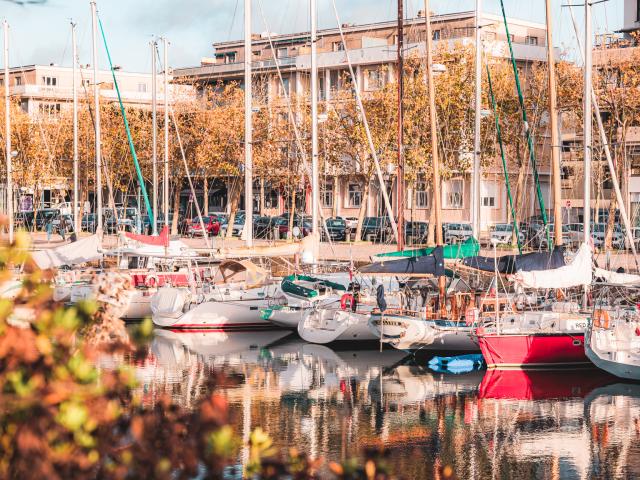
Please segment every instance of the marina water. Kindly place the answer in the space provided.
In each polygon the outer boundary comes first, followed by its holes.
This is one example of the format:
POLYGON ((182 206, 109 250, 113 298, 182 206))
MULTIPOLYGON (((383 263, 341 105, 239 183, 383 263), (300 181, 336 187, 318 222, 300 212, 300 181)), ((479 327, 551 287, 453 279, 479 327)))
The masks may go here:
MULTIPOLYGON (((381 353, 376 345, 312 345, 285 331, 224 332, 220 331, 178 332, 156 329, 147 359, 134 365, 145 403, 152 404, 164 393, 183 406, 191 409, 200 397, 209 393, 208 380, 218 371, 230 378, 229 385, 218 387, 229 400, 235 431, 246 440, 254 427, 261 426, 271 435, 276 446, 285 452, 292 447, 313 457, 336 462, 363 455, 366 449, 383 449, 393 472, 406 478, 440 478, 449 466, 456 478, 638 478, 640 471, 640 385, 626 384, 596 369, 540 371, 478 369, 464 373, 439 373, 427 368, 429 357, 385 348, 381 353)), ((240 478, 243 464, 249 459, 246 447, 239 454, 237 466, 226 471, 229 478, 240 478)))

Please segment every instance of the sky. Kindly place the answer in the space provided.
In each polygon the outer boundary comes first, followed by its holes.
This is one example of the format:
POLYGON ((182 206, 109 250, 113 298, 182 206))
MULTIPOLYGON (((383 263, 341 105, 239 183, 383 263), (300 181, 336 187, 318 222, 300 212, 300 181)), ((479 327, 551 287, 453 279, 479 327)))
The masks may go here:
MULTIPOLYGON (((200 59, 213 54, 212 43, 243 38, 243 0, 98 0, 98 8, 114 63, 129 71, 146 72, 151 70, 149 41, 155 36, 165 36, 170 40, 169 63, 172 67, 199 66, 200 59)), ((0 0, 0 19, 6 19, 10 25, 10 65, 49 64, 71 65, 70 22, 71 17, 77 24, 78 49, 81 63, 91 63, 91 32, 90 5, 88 0, 0 0)), ((266 31, 285 33, 309 30, 308 0, 253 0, 253 32, 258 33, 266 31)), ((361 24, 395 19, 398 0, 335 0, 342 23, 361 24)), ((570 2, 581 5, 582 0, 552 0, 554 31, 554 42, 570 58, 575 58, 576 45, 568 9, 560 6, 570 2)), ((593 7, 593 34, 614 31, 623 25, 623 0, 608 0, 593 7)), ((504 0, 507 16, 538 22, 545 22, 544 0, 504 0)), ((475 0, 431 0, 431 11, 437 14, 475 9, 475 0)), ((319 29, 337 26, 331 0, 317 0, 319 29)), ((413 18, 424 5, 424 0, 405 0, 405 16, 413 18)), ((483 11, 500 14, 499 0, 483 0, 483 11)), ((579 25, 582 25, 582 7, 578 6, 574 8, 579 25)), ((101 67, 106 67, 106 58, 101 47, 101 67)))

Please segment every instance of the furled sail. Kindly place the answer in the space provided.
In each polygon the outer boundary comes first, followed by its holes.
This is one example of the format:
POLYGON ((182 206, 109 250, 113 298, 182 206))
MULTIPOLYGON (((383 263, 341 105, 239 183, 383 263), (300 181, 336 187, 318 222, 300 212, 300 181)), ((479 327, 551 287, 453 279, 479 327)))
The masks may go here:
POLYGON ((513 279, 516 283, 525 288, 567 288, 579 286, 586 286, 591 284, 593 276, 592 269, 592 260, 591 249, 588 244, 583 243, 570 263, 562 267, 549 270, 517 271, 513 277, 513 279))
MULTIPOLYGON (((554 248, 552 252, 535 252, 519 255, 508 255, 497 258, 497 268, 499 273, 506 274, 513 274, 519 271, 527 271, 550 270, 559 268, 565 266, 564 255, 564 249, 558 246, 554 248)), ((496 260, 492 257, 476 256, 463 259, 463 264, 469 267, 488 272, 494 272, 496 260)))
POLYGON ((32 254, 32 258, 38 267, 43 270, 60 267, 64 265, 69 266, 77 265, 100 259, 102 255, 100 251, 101 243, 100 235, 92 235, 74 242, 52 249, 37 251, 32 254))
POLYGON ((616 285, 640 285, 640 275, 636 275, 632 274, 611 271, 599 268, 596 268, 594 272, 594 276, 598 278, 602 279, 608 283, 616 285))
POLYGON ((439 277, 445 275, 443 248, 440 246, 434 249, 432 255, 397 259, 398 260, 380 261, 365 266, 359 269, 359 273, 367 275, 385 275, 422 277, 427 276, 432 276, 439 277))

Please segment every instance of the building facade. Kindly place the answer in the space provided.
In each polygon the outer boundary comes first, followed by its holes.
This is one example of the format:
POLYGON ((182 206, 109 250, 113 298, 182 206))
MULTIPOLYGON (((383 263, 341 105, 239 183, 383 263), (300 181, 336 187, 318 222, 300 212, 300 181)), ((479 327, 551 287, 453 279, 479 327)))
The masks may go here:
MULTIPOLYGON (((252 45, 252 67, 255 76, 263 82, 268 103, 281 102, 287 93, 290 97, 308 95, 310 87, 310 32, 291 34, 254 35, 252 45), (276 62, 282 74, 281 83, 276 67, 276 62)), ((397 26, 394 21, 362 25, 343 25, 347 49, 362 93, 366 94, 395 80, 397 57, 397 26)), ((364 204, 367 216, 385 215, 381 191, 377 179, 367 189, 357 173, 335 175, 325 170, 321 183, 320 197, 325 216, 357 217, 364 204)), ((244 43, 239 40, 212 44, 215 52, 211 58, 203 58, 199 67, 175 69, 176 80, 194 85, 199 89, 235 82, 243 86, 244 60, 244 43)), ((319 101, 330 102, 333 96, 343 88, 352 88, 343 82, 349 68, 338 28, 318 31, 317 58, 319 73, 319 101)), ((546 62, 546 25, 509 18, 509 30, 517 63, 524 67, 534 62, 546 62)), ((436 45, 475 45, 475 11, 432 16, 432 32, 436 45)), ((483 229, 495 223, 508 221, 506 189, 501 169, 497 166, 484 172, 481 184, 481 203, 483 229)), ((469 170, 443 181, 442 200, 445 222, 469 221, 471 181, 469 170)), ((509 49, 502 17, 483 13, 481 22, 484 53, 488 57, 509 58, 509 49)), ((431 179, 423 178, 407 191, 405 218, 423 221, 429 219, 431 203, 431 179)), ((425 55, 425 19, 422 11, 417 18, 405 20, 405 42, 407 54, 425 55)), ((254 208, 264 214, 276 214, 288 210, 287 202, 279 192, 270 192, 267 185, 267 202, 256 193, 254 208)), ((394 171, 383 172, 394 209, 397 203, 394 171)), ((298 207, 310 211, 310 191, 301 192, 298 207)), ((548 193, 549 173, 547 168, 541 171, 542 189, 548 193)), ((536 214, 535 202, 530 202, 530 214, 536 214)), ((222 202, 220 198, 211 201, 218 204, 222 202)), ((264 192, 263 186, 254 192, 264 192)), ((459 155, 473 155, 470 151, 459 155)))

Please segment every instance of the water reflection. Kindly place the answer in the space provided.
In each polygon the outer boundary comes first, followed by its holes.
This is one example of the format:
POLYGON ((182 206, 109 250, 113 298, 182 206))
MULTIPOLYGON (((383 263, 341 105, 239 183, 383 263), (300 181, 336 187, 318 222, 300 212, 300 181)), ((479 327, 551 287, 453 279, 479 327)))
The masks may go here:
MULTIPOLYGON (((477 371, 458 375, 429 371, 426 360, 415 358, 397 350, 360 349, 352 345, 338 348, 308 344, 286 332, 175 332, 158 330, 147 359, 136 367, 145 401, 152 403, 159 393, 167 393, 188 409, 209 388, 207 381, 214 371, 222 371, 238 382, 222 387, 231 404, 236 431, 245 436, 258 425, 267 429, 281 448, 294 446, 314 456, 338 461, 359 454, 365 446, 385 446, 396 470, 408 478, 435 478, 443 465, 451 465, 459 478, 636 478, 640 473, 640 385, 625 385, 597 370, 536 372, 508 371, 477 371)), ((246 461, 247 452, 243 451, 238 463, 246 461)))

